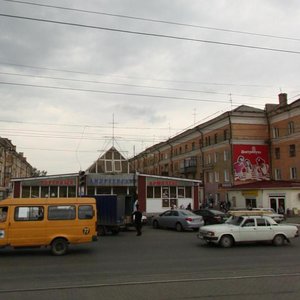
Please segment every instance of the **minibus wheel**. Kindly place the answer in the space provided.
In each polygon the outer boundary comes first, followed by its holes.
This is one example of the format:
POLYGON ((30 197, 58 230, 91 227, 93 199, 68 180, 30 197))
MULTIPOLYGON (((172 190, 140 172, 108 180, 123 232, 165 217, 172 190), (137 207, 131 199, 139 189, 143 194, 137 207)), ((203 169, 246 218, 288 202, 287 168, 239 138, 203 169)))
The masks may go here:
POLYGON ((57 255, 57 256, 66 254, 66 253, 68 249, 68 243, 66 239, 62 238, 56 238, 51 244, 51 250, 53 255, 57 255))

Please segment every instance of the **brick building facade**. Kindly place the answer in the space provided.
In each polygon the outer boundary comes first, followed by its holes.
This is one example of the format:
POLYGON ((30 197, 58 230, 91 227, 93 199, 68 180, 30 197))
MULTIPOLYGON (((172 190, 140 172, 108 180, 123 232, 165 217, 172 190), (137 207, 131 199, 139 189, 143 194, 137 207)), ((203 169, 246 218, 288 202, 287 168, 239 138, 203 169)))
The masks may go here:
POLYGON ((31 165, 27 161, 22 152, 16 152, 16 146, 12 144, 12 142, 8 139, 0 137, 0 199, 4 198, 7 191, 11 189, 11 183, 10 185, 11 178, 16 177, 28 177, 32 175, 32 171, 33 169, 31 165))
POLYGON ((279 180, 300 181, 300 138, 300 99, 288 105, 286 94, 279 94, 279 105, 267 104, 264 110, 242 105, 233 110, 226 112, 215 118, 199 125, 165 141, 148 148, 131 159, 131 168, 136 171, 148 174, 170 176, 201 180, 204 185, 204 192, 202 201, 212 200, 216 202, 229 200, 227 190, 237 185, 260 181, 279 180))

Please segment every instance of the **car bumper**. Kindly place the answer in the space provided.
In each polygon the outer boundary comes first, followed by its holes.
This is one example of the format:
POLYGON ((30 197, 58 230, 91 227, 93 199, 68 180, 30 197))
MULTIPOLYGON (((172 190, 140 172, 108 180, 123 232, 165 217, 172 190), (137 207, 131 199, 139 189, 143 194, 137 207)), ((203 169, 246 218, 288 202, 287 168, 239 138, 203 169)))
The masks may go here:
POLYGON ((214 243, 218 242, 218 237, 215 237, 205 236, 199 233, 198 235, 197 233, 197 237, 201 240, 203 240, 207 242, 216 242, 214 243))
POLYGON ((204 221, 203 221, 199 223, 189 223, 184 226, 186 230, 187 229, 196 229, 200 227, 204 226, 204 221))

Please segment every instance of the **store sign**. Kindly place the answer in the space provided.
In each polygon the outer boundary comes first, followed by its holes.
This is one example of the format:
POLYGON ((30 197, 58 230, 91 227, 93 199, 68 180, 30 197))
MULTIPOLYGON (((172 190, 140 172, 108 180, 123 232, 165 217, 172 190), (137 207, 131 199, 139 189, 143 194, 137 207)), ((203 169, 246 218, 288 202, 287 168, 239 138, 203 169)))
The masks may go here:
POLYGON ((147 186, 192 186, 193 184, 193 182, 184 181, 176 180, 171 180, 151 178, 148 177, 146 180, 147 184, 147 186))
POLYGON ((89 174, 87 176, 87 185, 90 186, 134 186, 134 174, 127 174, 109 175, 89 174))
POLYGON ((258 180, 256 181, 266 180, 270 180, 270 172, 269 151, 269 147, 266 145, 233 145, 233 161, 234 179, 236 182, 240 181, 244 182, 258 180))
POLYGON ((50 179, 37 180, 39 179, 34 180, 30 180, 22 181, 22 186, 75 186, 76 184, 76 177, 69 178, 71 177, 65 178, 67 177, 64 177, 60 178, 50 179))
POLYGON ((245 196, 253 196, 257 197, 258 195, 258 190, 248 190, 246 191, 242 191, 242 195, 245 196))

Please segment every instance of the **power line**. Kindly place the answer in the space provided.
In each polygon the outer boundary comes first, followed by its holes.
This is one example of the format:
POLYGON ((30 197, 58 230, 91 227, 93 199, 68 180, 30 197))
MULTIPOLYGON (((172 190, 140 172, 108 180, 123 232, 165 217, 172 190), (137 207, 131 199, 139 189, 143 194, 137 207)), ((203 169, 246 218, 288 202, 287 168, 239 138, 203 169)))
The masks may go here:
POLYGON ((126 30, 99 26, 87 25, 76 23, 70 22, 56 21, 48 19, 36 18, 22 16, 7 14, 0 14, 3 17, 19 19, 32 21, 43 22, 53 24, 72 26, 92 29, 103 30, 112 32, 116 32, 136 35, 143 36, 163 38, 186 41, 197 42, 211 44, 236 47, 252 49, 260 50, 277 52, 295 54, 300 54, 300 51, 289 50, 274 48, 256 46, 233 43, 222 42, 210 40, 199 39, 184 37, 176 36, 161 34, 151 33, 136 31, 126 30))
MULTIPOLYGON (((13 73, 7 72, 0 72, 0 74, 4 75, 8 75, 24 77, 36 78, 47 79, 78 82, 88 83, 103 84, 121 86, 129 87, 144 88, 155 89, 173 91, 189 92, 196 93, 204 93, 211 94, 224 95, 228 96, 230 94, 228 93, 224 93, 212 91, 208 91, 189 89, 170 88, 153 86, 143 85, 128 84, 120 83, 107 82, 103 81, 91 80, 73 79, 58 77, 45 76, 28 74, 13 73)), ((251 95, 235 94, 231 94, 231 96, 243 97, 254 98, 268 99, 273 100, 273 98, 271 97, 267 97, 251 95)))
MULTIPOLYGON (((34 122, 30 122, 11 120, 4 120, 0 119, 0 122, 7 123, 29 124, 36 125, 55 126, 60 126, 79 127, 84 127, 82 126, 89 127, 111 129, 111 126, 97 125, 77 124, 57 123, 48 123, 34 122)), ((169 130, 169 128, 167 127, 124 127, 126 126, 121 127, 115 126, 115 128, 124 129, 137 129, 148 130, 152 129, 159 130, 169 130)))
POLYGON ((98 73, 92 73, 79 71, 69 70, 63 69, 51 68, 36 66, 32 66, 28 65, 11 63, 7 62, 0 61, 0 64, 14 66, 22 67, 26 68, 42 70, 53 71, 63 72, 77 74, 89 75, 98 76, 107 76, 120 78, 131 79, 148 80, 162 82, 181 83, 202 84, 208 85, 225 86, 229 86, 250 87, 271 87, 273 86, 266 85, 252 84, 244 84, 224 83, 204 82, 176 80, 159 79, 153 78, 146 78, 130 76, 126 76, 114 75, 98 73))
POLYGON ((35 3, 27 1, 7 0, 2 1, 17 3, 21 4, 37 6, 42 7, 52 8, 71 11, 80 12, 91 14, 102 15, 121 18, 136 20, 149 22, 166 24, 187 27, 204 29, 208 30, 219 31, 231 33, 235 33, 247 35, 266 37, 289 40, 300 41, 300 39, 291 37, 279 36, 267 34, 258 33, 229 29, 213 27, 200 25, 183 23, 171 21, 162 20, 132 16, 119 14, 115 14, 97 11, 86 10, 67 7, 50 5, 35 3))
MULTIPOLYGON (((144 94, 134 93, 121 92, 109 91, 98 90, 86 89, 72 88, 53 86, 40 85, 19 83, 5 82, 0 81, 0 84, 5 85, 9 85, 26 87, 41 88, 47 89, 64 90, 70 91, 85 92, 98 93, 116 95, 128 96, 141 97, 147 97, 153 99, 175 100, 184 101, 206 102, 215 103, 223 103, 228 104, 228 101, 215 100, 209 99, 201 99, 182 97, 169 96, 144 94)), ((260 106, 263 104, 259 104, 251 103, 251 105, 256 105, 260 106)), ((246 103, 242 103, 234 102, 234 104, 244 104, 246 103)))

